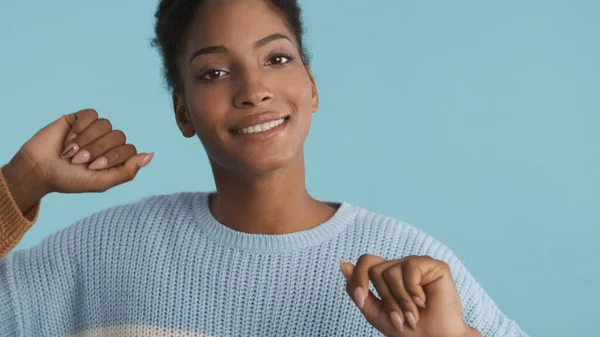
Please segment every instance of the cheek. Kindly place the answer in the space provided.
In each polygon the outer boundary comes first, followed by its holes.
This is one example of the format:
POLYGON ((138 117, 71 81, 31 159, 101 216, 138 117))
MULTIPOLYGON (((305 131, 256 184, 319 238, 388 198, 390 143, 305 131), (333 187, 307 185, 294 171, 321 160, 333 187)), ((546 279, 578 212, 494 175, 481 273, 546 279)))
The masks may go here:
POLYGON ((312 118, 312 83, 307 75, 305 73, 297 78, 294 86, 290 86, 286 93, 294 105, 296 121, 294 124, 296 125, 296 130, 293 137, 295 139, 292 143, 294 147, 300 144, 303 144, 309 132, 312 118))
POLYGON ((229 105, 228 92, 225 87, 213 86, 211 87, 199 88, 192 92, 192 96, 190 109, 194 118, 195 126, 199 133, 205 134, 206 133, 214 132, 216 125, 225 118, 229 105))
POLYGON ((294 85, 286 86, 284 87, 288 89, 285 94, 293 101, 297 108, 300 115, 310 114, 312 107, 312 84, 308 76, 304 73, 300 73, 294 80, 294 85))

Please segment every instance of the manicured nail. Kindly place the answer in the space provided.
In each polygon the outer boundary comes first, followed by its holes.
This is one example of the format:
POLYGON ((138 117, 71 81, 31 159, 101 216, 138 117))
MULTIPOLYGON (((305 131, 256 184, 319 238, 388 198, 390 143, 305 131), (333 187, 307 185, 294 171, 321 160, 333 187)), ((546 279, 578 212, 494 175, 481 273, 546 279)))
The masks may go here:
POLYGON ((79 149, 78 145, 74 143, 72 143, 65 147, 65 149, 63 153, 62 152, 62 157, 65 159, 67 159, 71 157, 76 154, 79 149))
POLYGON ((345 261, 344 260, 340 258, 339 263, 340 269, 345 279, 348 280, 349 276, 347 273, 347 271, 344 265, 345 261))
POLYGON ((361 289, 362 289, 361 287, 357 287, 354 292, 354 298, 355 302, 360 309, 362 309, 364 306, 364 302, 365 300, 361 289))
POLYGON ((107 166, 108 162, 108 160, 106 157, 102 156, 98 158, 91 163, 88 168, 92 170, 96 170, 103 169, 107 166))
POLYGON ((407 320, 409 324, 412 328, 412 329, 416 331, 417 327, 417 324, 414 315, 413 316, 412 312, 407 312, 406 315, 407 320))
POLYGON ((139 164, 138 162, 140 168, 142 168, 148 165, 152 159, 154 155, 154 151, 153 153, 148 154, 141 159, 140 158, 139 164))
POLYGON ((78 136, 76 135, 78 134, 74 133, 70 135, 66 138, 66 139, 64 143, 64 144, 68 144, 68 143, 73 140, 78 136))
POLYGON ((80 164, 87 163, 91 158, 91 154, 87 151, 84 150, 79 152, 73 157, 72 162, 74 164, 80 164))
POLYGON ((404 328, 403 325, 404 323, 402 319, 402 315, 401 315, 397 312, 395 311, 391 313, 390 317, 392 322, 396 329, 400 331, 401 332, 403 332, 404 328))
POLYGON ((422 308, 426 308, 425 302, 423 300, 416 296, 413 296, 413 300, 417 306, 421 307, 422 308))

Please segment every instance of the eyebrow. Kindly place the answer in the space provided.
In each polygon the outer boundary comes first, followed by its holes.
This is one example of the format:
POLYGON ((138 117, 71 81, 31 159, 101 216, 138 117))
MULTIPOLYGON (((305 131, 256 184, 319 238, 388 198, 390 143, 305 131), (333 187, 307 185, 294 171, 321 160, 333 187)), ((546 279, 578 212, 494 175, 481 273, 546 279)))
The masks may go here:
MULTIPOLYGON (((189 60, 190 64, 196 56, 211 54, 223 54, 228 52, 227 48, 221 45, 217 46, 211 46, 203 48, 193 53, 189 60)), ((275 33, 259 40, 254 43, 254 48, 255 50, 264 46, 276 40, 285 39, 292 42, 290 38, 285 35, 279 33, 275 33)))

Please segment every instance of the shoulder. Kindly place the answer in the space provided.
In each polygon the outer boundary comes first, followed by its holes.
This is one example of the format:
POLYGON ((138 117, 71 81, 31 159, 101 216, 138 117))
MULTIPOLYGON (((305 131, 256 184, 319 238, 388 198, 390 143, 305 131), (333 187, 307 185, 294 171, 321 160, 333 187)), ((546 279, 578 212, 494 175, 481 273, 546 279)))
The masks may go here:
POLYGON ((193 209, 197 199, 202 197, 206 193, 179 192, 181 193, 148 196, 132 202, 103 209, 93 213, 46 237, 37 245, 24 251, 23 255, 28 256, 43 252, 47 254, 51 252, 78 256, 87 254, 97 249, 113 251, 129 246, 134 241, 142 240, 152 235, 159 236, 163 235, 173 228, 173 224, 190 224, 194 222, 193 209))
POLYGON ((407 222, 360 208, 351 234, 359 243, 354 250, 355 256, 353 257, 355 262, 362 254, 369 254, 379 256, 387 260, 395 260, 411 256, 427 256, 446 263, 452 272, 455 283, 459 292, 470 292, 479 287, 472 277, 466 267, 456 254, 445 244, 433 236, 407 222))
POLYGON ((505 316, 473 276, 462 261, 446 245, 427 233, 404 221, 363 209, 359 207, 354 225, 351 228, 351 234, 354 238, 354 262, 361 254, 368 254, 380 256, 387 260, 393 260, 415 255, 428 256, 446 263, 450 268, 455 286, 461 299, 465 319, 469 325, 490 333, 505 336, 526 336, 515 322, 505 316))
POLYGON ((71 230, 82 229, 78 227, 101 228, 107 228, 126 226, 133 227, 137 224, 151 225, 152 223, 161 222, 165 219, 169 220, 173 220, 179 216, 184 216, 192 212, 195 198, 202 193, 181 192, 181 193, 148 196, 132 202, 106 208, 93 213, 81 219, 64 230, 71 230))
POLYGON ((413 225, 403 220, 358 207, 357 216, 355 221, 355 225, 351 228, 353 235, 362 237, 366 247, 364 248, 374 252, 369 254, 382 256, 387 259, 396 259, 413 255, 425 255, 451 263, 455 258, 453 252, 444 244, 436 238, 413 225))

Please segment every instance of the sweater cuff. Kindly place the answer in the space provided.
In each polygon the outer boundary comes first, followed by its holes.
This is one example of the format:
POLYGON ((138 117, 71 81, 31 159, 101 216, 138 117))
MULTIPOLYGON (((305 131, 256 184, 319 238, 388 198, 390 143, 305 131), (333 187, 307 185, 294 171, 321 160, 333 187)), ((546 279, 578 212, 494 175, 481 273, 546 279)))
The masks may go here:
POLYGON ((38 218, 40 207, 40 201, 24 214, 23 214, 14 200, 8 188, 2 172, 2 167, 0 167, 0 258, 6 254, 17 245, 24 235, 33 225, 38 218))

